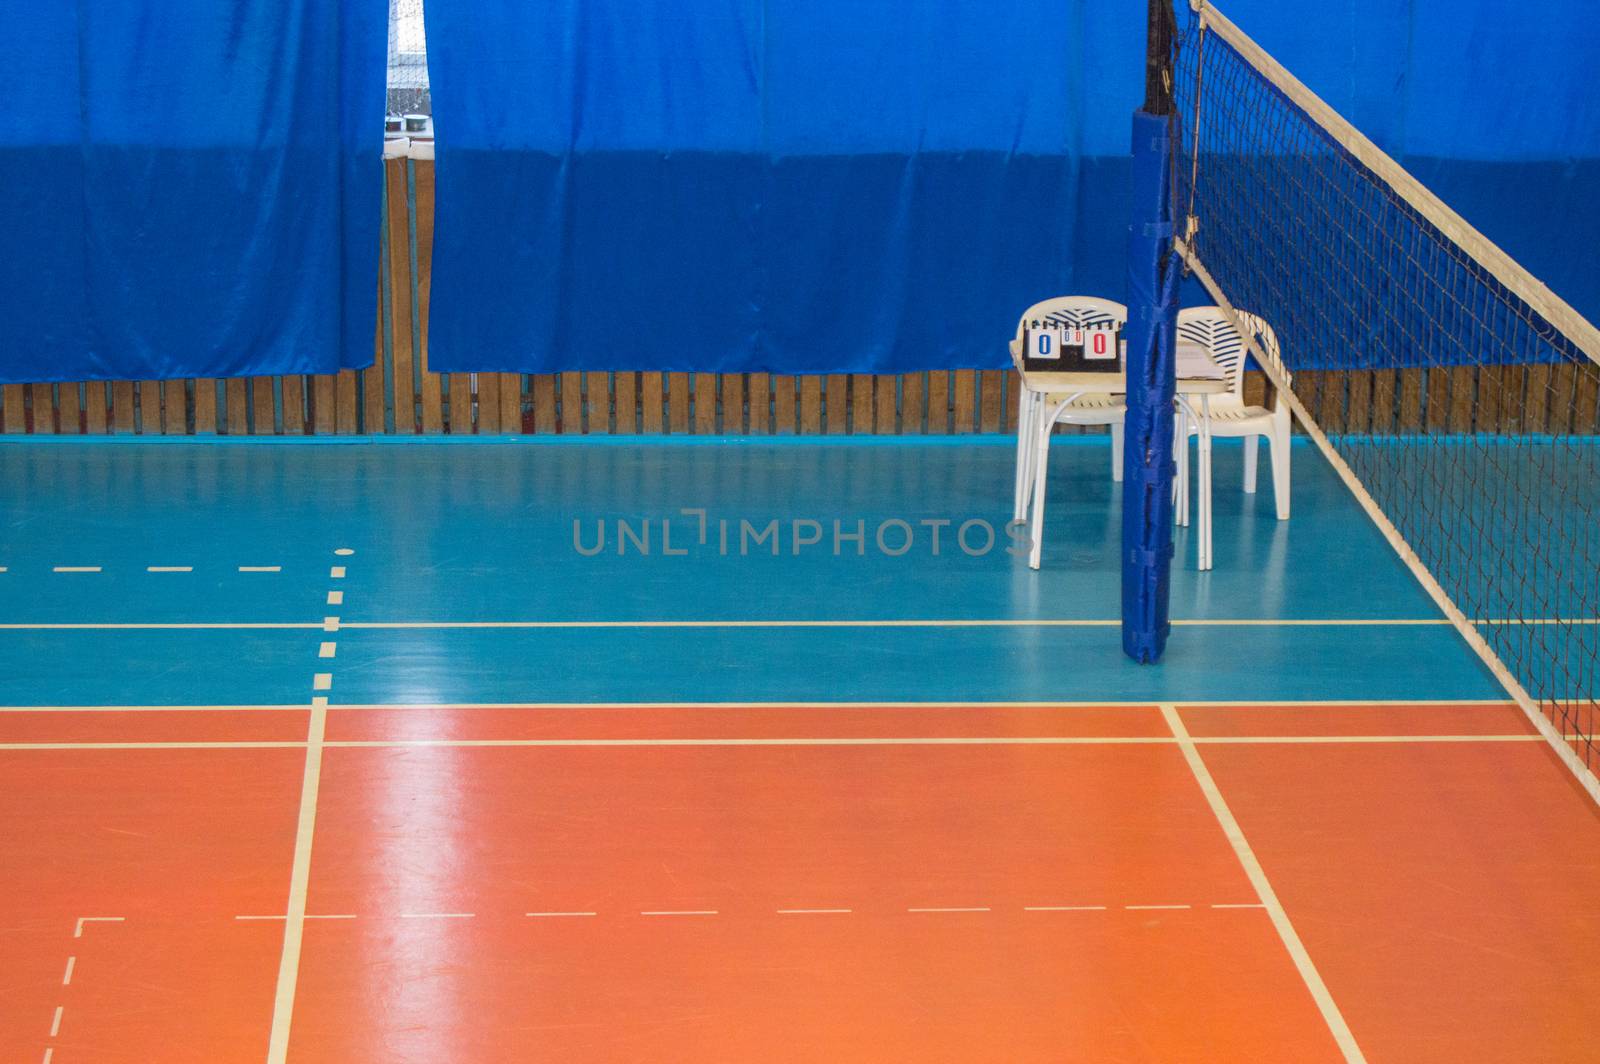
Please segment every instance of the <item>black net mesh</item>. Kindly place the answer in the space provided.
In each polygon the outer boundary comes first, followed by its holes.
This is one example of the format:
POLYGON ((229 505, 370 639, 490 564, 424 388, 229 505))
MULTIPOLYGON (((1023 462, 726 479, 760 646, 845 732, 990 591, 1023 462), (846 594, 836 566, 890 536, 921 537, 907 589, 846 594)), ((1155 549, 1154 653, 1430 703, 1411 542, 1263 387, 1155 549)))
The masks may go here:
POLYGON ((1590 768, 1600 767, 1596 733, 1597 672, 1600 666, 1600 442, 1596 437, 1599 366, 1352 154, 1226 41, 1191 18, 1181 37, 1175 74, 1178 136, 1175 201, 1180 231, 1194 218, 1189 245, 1230 304, 1263 317, 1274 328, 1295 396, 1426 568, 1590 768))

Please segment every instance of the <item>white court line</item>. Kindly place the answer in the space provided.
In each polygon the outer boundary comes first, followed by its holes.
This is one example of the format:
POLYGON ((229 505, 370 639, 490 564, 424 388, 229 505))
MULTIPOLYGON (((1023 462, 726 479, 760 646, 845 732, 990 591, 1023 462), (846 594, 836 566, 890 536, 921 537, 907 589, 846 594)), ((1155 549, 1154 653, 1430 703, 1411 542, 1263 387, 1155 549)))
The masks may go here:
POLYGON ((846 908, 818 908, 814 909, 805 908, 801 909, 779 909, 775 912, 782 915, 835 914, 851 914, 853 910, 846 908))
POLYGON ((109 917, 103 916, 86 916, 77 918, 73 938, 81 938, 86 924, 98 922, 125 922, 126 917, 116 916, 109 917))
POLYGON ((320 644, 319 649, 319 657, 325 659, 330 659, 335 657, 337 644, 335 642, 325 641, 320 644))
POLYGON ((523 913, 525 917, 536 918, 594 917, 598 913, 591 911, 543 911, 523 913))
POLYGON ((286 911, 283 945, 277 979, 267 1059, 267 1064, 286 1064, 306 912, 311 857, 323 756, 323 742, 326 730, 326 706, 313 705, 309 714, 305 761, 286 911))
POLYGON ((193 566, 148 566, 146 571, 152 573, 188 573, 193 572, 193 566))
MULTIPOLYGON (((1393 700, 1352 698, 1307 700, 1269 699, 1134 701, 1121 700, 1027 701, 938 700, 934 701, 812 701, 540 702, 484 703, 348 703, 335 708, 342 711, 396 711, 477 710, 584 711, 665 709, 745 710, 750 709, 810 709, 819 710, 943 708, 948 709, 1054 709, 1107 708, 1158 711, 1160 704, 1186 708, 1280 708, 1286 710, 1322 707, 1517 707, 1510 697, 1489 699, 1415 699, 1393 700)), ((76 706, 20 705, 0 706, 0 712, 171 710, 193 711, 276 710, 304 710, 304 703, 252 704, 122 705, 82 705, 76 706)), ((306 623, 269 627, 320 628, 318 623, 306 623)))
POLYGON ((313 690, 320 691, 326 691, 331 689, 332 683, 332 673, 322 672, 320 673, 315 673, 313 677, 313 690))
POLYGON ((42 1060, 42 1064, 51 1064, 53 1057, 53 1048, 46 1047, 42 1060))
POLYGON ((1175 708, 1165 703, 1160 709, 1169 728, 1179 741, 1184 757, 1222 830, 1272 922, 1348 1064, 1364 1064, 1365 1058, 1339 1009, 1277 896, 1260 864, 1175 708))
POLYGON ((75 956, 68 957, 62 982, 62 986, 70 986, 73 974, 76 960, 75 956))
MULTIPOLYGON (((659 747, 822 746, 973 745, 1110 746, 1179 745, 1179 740, 1158 736, 1023 736, 925 737, 880 737, 585 739, 438 739, 338 740, 327 742, 329 747, 352 748, 375 747, 393 748, 416 747, 659 747)), ((1329 736, 1253 736, 1196 738, 1190 742, 1212 745, 1309 744, 1508 743, 1543 741, 1541 736, 1526 734, 1505 735, 1329 736)))
POLYGON ((909 913, 984 913, 993 911, 988 907, 914 907, 905 910, 909 913))
POLYGON ((53 1038, 58 1036, 64 1011, 64 1006, 57 1006, 54 1013, 49 1036, 53 1038))
MULTIPOLYGON (((553 739, 325 740, 319 744, 325 748, 392 749, 420 748, 721 747, 851 747, 896 746, 1169 746, 1182 744, 1168 737, 919 737, 644 739, 553 739)), ((1545 741, 1541 735, 1508 735, 1424 736, 1345 736, 1219 737, 1190 740, 1190 745, 1293 745, 1316 744, 1343 745, 1379 744, 1536 743, 1545 741)), ((219 741, 54 741, 0 742, 0 751, 47 750, 303 749, 309 743, 297 740, 223 740, 219 741)), ((313 697, 313 710, 328 711, 325 696, 313 697)))
POLYGON ((719 915, 718 910, 658 910, 656 911, 641 911, 638 915, 645 916, 710 916, 719 915))
MULTIPOLYGON (((467 630, 784 629, 808 628, 827 629, 1106 628, 1121 627, 1118 619, 997 619, 762 619, 742 620, 393 621, 351 622, 347 627, 374 630, 467 630)), ((1243 618, 1239 619, 1181 619, 1170 622, 1179 627, 1417 627, 1450 626, 1449 620, 1405 618, 1387 619, 1346 619, 1243 618)), ((215 629, 293 629, 313 627, 304 622, 205 622, 183 623, 153 622, 66 623, 6 624, 0 628, 24 630, 215 629)), ((1600 619, 1483 620, 1477 624, 1592 624, 1600 619)), ((277 567, 241 567, 240 572, 276 572, 277 567)), ((56 572, 100 572, 100 567, 68 569, 59 567, 56 572)), ((329 601, 330 605, 342 604, 342 599, 329 601)))
POLYGON ((276 573, 281 572, 282 567, 277 564, 272 566, 238 566, 238 572, 245 573, 276 573))
POLYGON ((330 591, 327 593, 326 604, 331 605, 341 605, 343 602, 343 591, 330 591))
POLYGON ((1079 905, 1075 906, 1024 906, 1024 912, 1062 912, 1085 911, 1106 911, 1108 907, 1104 905, 1079 905))
POLYGON ((51 570, 55 573, 99 573, 103 571, 102 566, 56 566, 51 570))
POLYGON ((346 568, 343 566, 335 566, 330 568, 330 578, 335 579, 343 579, 346 575, 346 568))

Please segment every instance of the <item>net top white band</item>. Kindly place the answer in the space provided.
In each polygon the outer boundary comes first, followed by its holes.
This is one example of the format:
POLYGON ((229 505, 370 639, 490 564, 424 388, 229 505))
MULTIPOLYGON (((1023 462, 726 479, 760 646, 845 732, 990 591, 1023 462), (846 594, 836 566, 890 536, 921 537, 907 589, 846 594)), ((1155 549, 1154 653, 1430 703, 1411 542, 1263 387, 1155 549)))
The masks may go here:
POLYGON ((1338 144, 1392 188, 1396 194, 1450 240, 1482 264, 1489 273, 1544 320, 1557 329, 1593 361, 1600 365, 1600 330, 1459 215, 1294 76, 1206 0, 1188 0, 1204 28, 1227 43, 1266 80, 1298 106, 1338 144))

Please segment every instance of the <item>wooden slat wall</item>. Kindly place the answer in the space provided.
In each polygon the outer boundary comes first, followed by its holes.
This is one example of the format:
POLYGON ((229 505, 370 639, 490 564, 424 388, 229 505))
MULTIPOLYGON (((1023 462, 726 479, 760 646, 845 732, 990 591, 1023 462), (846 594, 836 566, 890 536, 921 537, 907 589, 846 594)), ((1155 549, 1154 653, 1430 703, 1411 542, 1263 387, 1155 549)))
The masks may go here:
MULTIPOLYGON (((935 370, 894 375, 842 374, 823 375, 668 373, 628 370, 530 374, 492 371, 439 375, 428 367, 435 180, 432 160, 391 159, 385 162, 385 216, 372 367, 325 375, 129 382, 11 384, 0 387, 0 433, 301 435, 409 433, 492 434, 608 433, 764 435, 935 434, 1015 431, 1018 397, 1016 374, 998 370, 935 370)), ((1357 433, 1600 433, 1600 367, 1586 363, 1303 372, 1294 380, 1294 389, 1327 431, 1357 433)), ((1264 403, 1272 392, 1261 373, 1246 376, 1246 400, 1264 403)))

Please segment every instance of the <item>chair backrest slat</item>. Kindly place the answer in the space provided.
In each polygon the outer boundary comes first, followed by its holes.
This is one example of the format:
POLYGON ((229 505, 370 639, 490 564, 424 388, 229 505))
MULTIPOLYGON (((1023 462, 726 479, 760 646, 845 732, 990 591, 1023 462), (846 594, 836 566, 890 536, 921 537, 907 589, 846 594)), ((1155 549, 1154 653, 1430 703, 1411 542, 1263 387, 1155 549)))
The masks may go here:
MULTIPOLYGON (((1218 306, 1185 308, 1179 311, 1177 330, 1179 341, 1193 343, 1205 348, 1212 359, 1224 369, 1230 394, 1243 398, 1243 375, 1247 361, 1245 344, 1224 311, 1218 306)), ((1247 328, 1252 330, 1264 355, 1282 370, 1281 356, 1275 334, 1269 325, 1257 315, 1241 312, 1240 317, 1247 328)))
POLYGON ((1021 340, 1028 321, 1039 321, 1070 328, 1085 328, 1112 325, 1120 327, 1126 324, 1127 313, 1124 305, 1111 300, 1086 296, 1064 296, 1044 300, 1028 308, 1022 315, 1017 328, 1017 339, 1021 340))

